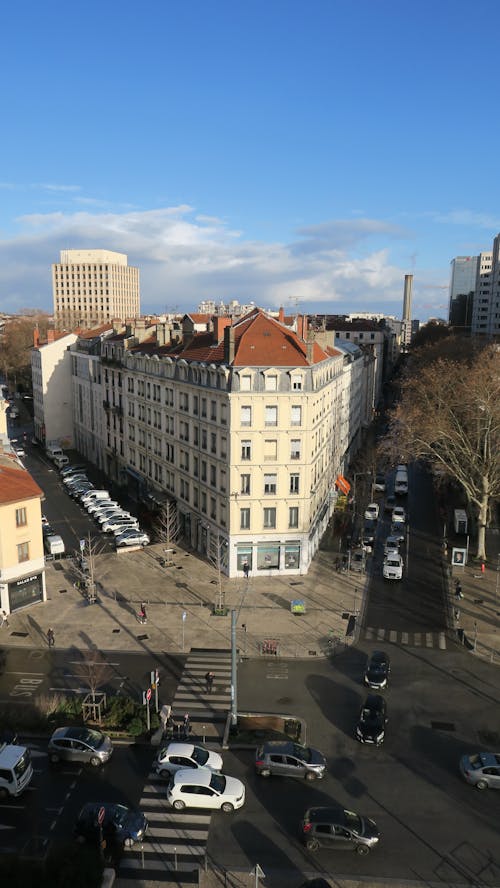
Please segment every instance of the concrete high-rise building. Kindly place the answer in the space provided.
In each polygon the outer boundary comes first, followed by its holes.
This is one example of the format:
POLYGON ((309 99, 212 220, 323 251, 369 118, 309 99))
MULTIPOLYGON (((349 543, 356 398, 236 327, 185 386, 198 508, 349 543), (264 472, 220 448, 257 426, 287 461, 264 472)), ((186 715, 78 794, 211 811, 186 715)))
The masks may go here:
POLYGON ((470 331, 472 319, 479 260, 479 256, 458 256, 451 261, 451 269, 449 295, 449 325, 470 331))
POLYGON ((493 253, 491 252, 481 252, 477 258, 477 268, 474 297, 472 301, 472 305, 471 332, 475 335, 483 335, 489 333, 490 317, 490 313, 492 301, 492 271, 493 253))
POLYGON ((61 250, 60 263, 52 265, 54 320, 57 329, 70 331, 77 327, 90 329, 99 326, 109 321, 138 318, 140 311, 139 269, 128 265, 126 254, 99 249, 94 250, 61 250))
POLYGON ((412 310, 412 299, 413 277, 412 273, 405 275, 404 290, 403 312, 402 319, 402 346, 404 350, 409 346, 412 336, 412 322, 411 318, 412 310))

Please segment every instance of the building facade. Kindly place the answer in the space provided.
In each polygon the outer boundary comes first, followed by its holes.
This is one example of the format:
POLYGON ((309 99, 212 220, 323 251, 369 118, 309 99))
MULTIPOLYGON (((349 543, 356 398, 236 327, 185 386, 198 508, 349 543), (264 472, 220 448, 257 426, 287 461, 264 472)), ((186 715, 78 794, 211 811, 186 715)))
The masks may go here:
POLYGON ((478 256, 458 256, 451 261, 449 293, 449 324, 464 331, 470 330, 473 316, 477 275, 479 262, 478 256))
POLYGON ((95 250, 62 250, 60 256, 60 262, 52 266, 54 321, 57 329, 71 331, 77 328, 94 328, 116 319, 124 320, 138 317, 140 313, 139 269, 128 265, 127 255, 107 250, 97 249, 95 250))
POLYGON ((48 342, 42 343, 35 334, 35 345, 31 353, 32 386, 33 384, 34 431, 36 438, 43 443, 57 441, 63 447, 73 447, 73 432, 70 348, 77 338, 76 334, 63 334, 48 330, 48 342))

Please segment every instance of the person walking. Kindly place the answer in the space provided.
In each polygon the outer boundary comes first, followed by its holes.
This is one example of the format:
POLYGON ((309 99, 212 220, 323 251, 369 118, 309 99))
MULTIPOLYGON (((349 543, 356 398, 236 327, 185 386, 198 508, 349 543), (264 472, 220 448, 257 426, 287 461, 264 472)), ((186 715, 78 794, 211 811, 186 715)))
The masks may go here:
POLYGON ((0 628, 4 625, 8 627, 9 627, 9 623, 7 615, 5 611, 6 610, 2 610, 0 614, 0 618, 1 620, 0 624, 0 628))
POLYGON ((245 560, 242 567, 245 578, 248 579, 249 575, 249 566, 248 561, 245 560))
POLYGON ((455 598, 458 600, 463 598, 462 587, 460 582, 461 581, 457 579, 455 585, 455 598))
POLYGON ((190 730, 191 730, 189 713, 185 713, 184 716, 182 728, 183 730, 183 739, 186 740, 189 738, 190 730))
POLYGON ((55 639, 54 632, 52 628, 47 629, 47 640, 49 648, 55 645, 55 639))
POLYGON ((139 614, 139 619, 142 624, 146 624, 147 622, 147 615, 145 602, 142 602, 139 614))
POLYGON ((206 690, 208 694, 212 693, 213 684, 215 676, 214 672, 210 671, 208 671, 205 676, 206 684, 206 690))

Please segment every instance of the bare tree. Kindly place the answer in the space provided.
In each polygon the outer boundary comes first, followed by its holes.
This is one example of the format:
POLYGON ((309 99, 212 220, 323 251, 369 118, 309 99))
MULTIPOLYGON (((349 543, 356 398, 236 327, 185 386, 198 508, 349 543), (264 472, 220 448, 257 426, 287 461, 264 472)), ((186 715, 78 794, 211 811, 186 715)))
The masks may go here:
POLYGON ((73 566, 73 571, 76 575, 76 582, 82 590, 84 590, 89 602, 95 602, 96 598, 96 556, 102 552, 104 547, 104 542, 92 537, 90 532, 85 539, 85 546, 76 553, 73 566))
POLYGON ((207 557, 211 565, 215 568, 217 575, 217 596, 214 608, 214 613, 218 615, 225 615, 227 612, 225 601, 224 576, 227 572, 228 541, 221 535, 211 535, 210 540, 209 549, 207 553, 207 557))
POLYGON ((395 461, 406 459, 424 459, 440 474, 454 479, 460 483, 478 514, 478 558, 485 559, 485 531, 488 521, 490 503, 500 495, 500 351, 496 345, 489 345, 465 361, 437 360, 431 363, 418 362, 415 370, 402 384, 402 397, 392 416, 389 433, 381 447, 395 461))
POLYGON ((155 518, 153 525, 153 529, 156 537, 161 543, 165 544, 167 550, 171 549, 180 536, 180 526, 176 503, 172 500, 168 500, 162 507, 155 518))
POLYGON ((96 697, 101 688, 113 677, 114 671, 102 654, 96 650, 83 651, 81 662, 75 665, 74 670, 75 675, 88 687, 92 698, 92 702, 96 703, 96 697))

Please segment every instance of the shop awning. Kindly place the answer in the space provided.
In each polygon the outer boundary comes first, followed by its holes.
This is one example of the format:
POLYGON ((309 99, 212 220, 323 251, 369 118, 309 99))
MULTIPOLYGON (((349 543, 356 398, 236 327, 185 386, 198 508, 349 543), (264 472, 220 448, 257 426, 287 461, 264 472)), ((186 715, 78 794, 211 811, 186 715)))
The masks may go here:
POLYGON ((336 481, 336 486, 345 496, 350 492, 351 486, 349 482, 341 475, 338 475, 336 481))

